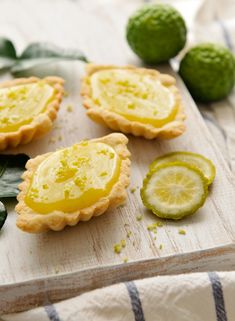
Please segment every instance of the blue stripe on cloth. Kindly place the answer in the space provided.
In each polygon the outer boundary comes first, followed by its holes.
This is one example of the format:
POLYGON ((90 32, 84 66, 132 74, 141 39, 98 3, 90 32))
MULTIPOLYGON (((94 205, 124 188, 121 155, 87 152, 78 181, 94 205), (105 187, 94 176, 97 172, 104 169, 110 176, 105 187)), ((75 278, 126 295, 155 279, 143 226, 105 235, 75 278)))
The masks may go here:
POLYGON ((49 305, 45 305, 44 308, 46 312, 49 319, 49 320, 54 321, 61 321, 60 317, 59 317, 58 313, 55 308, 53 304, 47 304, 49 305))
POLYGON ((229 32, 224 22, 219 19, 217 19, 217 21, 221 28, 223 33, 223 37, 226 45, 231 51, 233 51, 233 47, 231 38, 229 34, 229 32))
POLYGON ((144 315, 141 302, 140 299, 138 290, 134 282, 130 281, 132 282, 126 282, 125 284, 128 291, 129 296, 131 301, 132 308, 133 314, 134 312, 135 321, 145 321, 144 315))
POLYGON ((209 272, 208 275, 212 286, 212 290, 214 299, 217 321, 227 321, 227 315, 226 313, 224 299, 222 285, 220 281, 219 275, 215 272, 209 272))

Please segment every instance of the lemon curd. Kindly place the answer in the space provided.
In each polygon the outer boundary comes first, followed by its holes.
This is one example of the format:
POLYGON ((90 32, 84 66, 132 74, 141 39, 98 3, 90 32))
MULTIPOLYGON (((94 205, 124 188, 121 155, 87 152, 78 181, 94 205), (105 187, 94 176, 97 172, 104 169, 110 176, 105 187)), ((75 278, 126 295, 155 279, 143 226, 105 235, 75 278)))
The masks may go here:
POLYGON ((113 186, 118 180, 120 172, 121 159, 112 147, 104 143, 98 142, 91 142, 85 141, 71 147, 54 152, 39 165, 33 176, 25 198, 25 203, 36 212, 44 214, 55 211, 72 212, 76 210, 88 207, 99 201, 99 199, 109 194, 113 186))
POLYGON ((142 74, 134 71, 126 70, 111 70, 102 70, 97 72, 92 75, 90 81, 92 93, 92 96, 96 104, 106 109, 108 109, 122 116, 131 121, 136 121, 146 124, 150 124, 156 127, 160 127, 174 119, 179 108, 175 102, 174 94, 157 79, 150 74, 142 74))
POLYGON ((17 131, 21 126, 31 123, 34 118, 39 114, 44 112, 48 103, 54 98, 54 88, 48 84, 42 81, 37 81, 39 82, 28 84, 22 85, 18 85, 6 88, 0 88, 0 132, 4 133, 17 131))

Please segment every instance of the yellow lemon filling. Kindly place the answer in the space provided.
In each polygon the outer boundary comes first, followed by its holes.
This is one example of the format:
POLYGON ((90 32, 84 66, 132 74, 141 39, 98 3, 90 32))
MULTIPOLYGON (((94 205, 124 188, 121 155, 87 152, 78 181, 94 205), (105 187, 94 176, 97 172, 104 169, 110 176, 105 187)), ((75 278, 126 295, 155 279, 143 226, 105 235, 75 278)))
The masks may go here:
POLYGON ((42 81, 38 81, 40 82, 28 84, 9 87, 0 89, 0 132, 9 132, 16 131, 22 126, 31 123, 35 116, 45 111, 47 105, 54 96, 54 88, 48 84, 42 81))
POLYGON ((90 81, 92 93, 92 96, 96 104, 104 108, 112 111, 125 117, 126 119, 152 125, 156 127, 160 127, 174 119, 176 115, 178 108, 174 98, 174 94, 170 90, 170 89, 162 85, 158 79, 149 74, 141 74, 134 71, 114 69, 98 71, 92 75, 90 81))
POLYGON ((109 194, 113 186, 117 182, 120 173, 121 159, 112 147, 104 143, 96 142, 84 142, 73 146, 53 153, 41 163, 33 175, 30 186, 25 198, 25 203, 36 212, 44 214, 57 210, 65 212, 72 212, 76 210, 88 207, 94 204, 101 198, 109 194))

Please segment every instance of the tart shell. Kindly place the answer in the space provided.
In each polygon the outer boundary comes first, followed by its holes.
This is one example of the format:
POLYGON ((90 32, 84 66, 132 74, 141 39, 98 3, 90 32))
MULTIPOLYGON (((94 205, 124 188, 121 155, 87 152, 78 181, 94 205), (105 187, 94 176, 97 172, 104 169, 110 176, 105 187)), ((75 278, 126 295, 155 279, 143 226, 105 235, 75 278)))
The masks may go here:
POLYGON ((17 146, 21 144, 26 144, 42 136, 51 130, 53 122, 56 118, 57 114, 64 92, 63 86, 64 82, 63 78, 55 77, 45 77, 47 78, 40 79, 36 77, 25 78, 21 78, 6 82, 0 84, 0 88, 6 88, 19 85, 24 85, 38 82, 38 81, 42 80, 53 87, 55 91, 54 97, 52 101, 48 104, 45 112, 39 114, 34 118, 32 122, 26 125, 21 126, 17 131, 4 133, 0 133, 0 152, 8 148, 12 148, 17 146))
POLYGON ((142 136, 148 139, 160 138, 165 139, 170 139, 181 135, 186 129, 184 122, 185 118, 186 118, 179 91, 175 85, 175 79, 171 76, 166 74, 162 74, 156 70, 143 68, 137 68, 133 66, 118 67, 113 65, 102 65, 88 64, 86 67, 86 76, 83 78, 81 90, 81 95, 84 97, 83 104, 87 111, 87 115, 94 121, 103 125, 106 125, 113 130, 122 132, 127 134, 129 133, 135 136, 142 136), (95 103, 95 102, 92 98, 92 90, 90 84, 90 78, 95 72, 109 69, 118 69, 134 71, 143 74, 149 74, 155 77, 174 94, 175 100, 178 106, 178 111, 174 120, 160 127, 155 127, 150 124, 146 124, 135 121, 131 121, 120 115, 110 110, 103 108, 95 103))
POLYGON ((20 192, 17 197, 18 203, 15 209, 19 215, 16 223, 17 227, 24 231, 32 233, 37 233, 44 232, 49 230, 60 231, 67 225, 72 226, 76 225, 80 221, 88 221, 94 216, 98 216, 104 213, 108 209, 114 208, 123 203, 126 199, 126 189, 129 184, 130 168, 130 161, 129 159, 130 153, 126 147, 128 140, 124 134, 115 133, 96 139, 91 140, 94 142, 100 142, 105 143, 113 147, 116 152, 122 160, 120 174, 118 181, 114 185, 110 193, 106 197, 102 197, 99 201, 88 207, 68 213, 57 210, 47 214, 41 214, 33 211, 24 201, 26 195, 30 184, 31 179, 35 171, 42 161, 43 161, 52 153, 46 153, 28 161, 26 165, 26 170, 22 176, 23 181, 19 186, 20 192))

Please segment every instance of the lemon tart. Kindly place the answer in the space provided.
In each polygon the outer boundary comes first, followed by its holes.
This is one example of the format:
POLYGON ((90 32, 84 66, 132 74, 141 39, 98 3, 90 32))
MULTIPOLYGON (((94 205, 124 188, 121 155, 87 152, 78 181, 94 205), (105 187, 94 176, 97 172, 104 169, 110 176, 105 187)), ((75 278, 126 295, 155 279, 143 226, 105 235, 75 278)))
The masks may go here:
POLYGON ((126 146, 128 139, 122 134, 114 133, 100 138, 81 142, 70 147, 42 155, 28 161, 26 165, 27 171, 22 175, 23 181, 19 186, 20 192, 17 198, 19 202, 16 207, 16 210, 19 215, 17 221, 17 226, 24 231, 35 233, 47 231, 49 229, 58 231, 63 229, 67 225, 73 226, 80 221, 86 221, 105 212, 109 208, 115 207, 123 203, 126 198, 126 188, 129 183, 130 154, 126 146))
POLYGON ((34 77, 23 78, 1 83, 0 86, 0 150, 5 150, 6 148, 15 147, 21 144, 25 144, 43 135, 51 129, 53 121, 56 117, 63 94, 63 79, 56 77, 48 77, 41 79, 34 77))
POLYGON ((88 64, 86 68, 86 74, 82 83, 81 94, 84 98, 83 104, 87 110, 87 115, 93 120, 99 123, 104 124, 114 130, 120 131, 124 133, 130 133, 136 136, 142 136, 148 139, 152 139, 157 137, 169 139, 180 135, 184 132, 185 128, 184 122, 185 116, 179 92, 175 85, 175 79, 169 75, 163 74, 155 70, 129 66, 123 67, 88 64))

